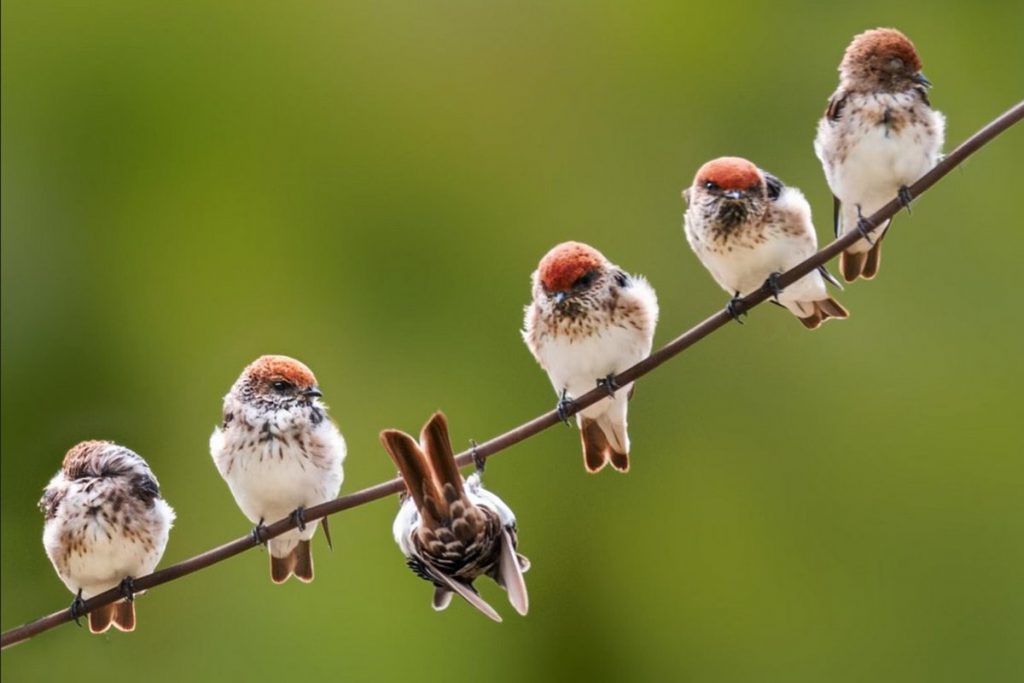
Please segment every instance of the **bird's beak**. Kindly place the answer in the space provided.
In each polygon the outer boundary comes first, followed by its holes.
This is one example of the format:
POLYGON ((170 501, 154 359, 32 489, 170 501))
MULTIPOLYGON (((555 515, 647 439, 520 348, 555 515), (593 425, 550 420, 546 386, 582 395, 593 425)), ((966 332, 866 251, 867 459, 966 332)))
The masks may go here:
POLYGON ((304 397, 311 398, 318 398, 323 396, 322 392, 321 392, 317 386, 312 387, 308 388, 301 392, 304 397))
POLYGON ((744 193, 740 190, 730 190, 725 192, 723 196, 728 199, 733 200, 739 200, 743 198, 744 193))
POLYGON ((559 291, 554 294, 554 301, 556 305, 562 303, 568 296, 567 292, 559 291))
POLYGON ((926 87, 931 87, 932 83, 928 80, 922 72, 918 72, 913 76, 911 80, 916 83, 926 87))

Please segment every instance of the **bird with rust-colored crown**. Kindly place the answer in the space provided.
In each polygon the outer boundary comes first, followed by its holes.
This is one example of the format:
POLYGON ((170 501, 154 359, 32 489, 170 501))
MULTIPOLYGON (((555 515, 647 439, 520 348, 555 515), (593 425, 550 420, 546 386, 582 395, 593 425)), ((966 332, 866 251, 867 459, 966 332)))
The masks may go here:
POLYGON ((823 166, 828 184, 834 196, 834 224, 836 237, 856 229, 863 237, 840 254, 840 271, 846 280, 872 279, 878 272, 882 239, 891 225, 891 220, 869 231, 862 222, 897 196, 908 211, 912 199, 908 187, 932 168, 939 161, 944 138, 945 116, 932 108, 927 93, 931 84, 923 74, 921 60, 913 43, 900 31, 890 28, 879 28, 856 35, 846 50, 839 67, 840 83, 818 125, 814 149, 823 166))
POLYGON ((692 249, 720 286, 733 296, 729 305, 730 312, 738 319, 742 312, 738 307, 739 298, 765 286, 770 290, 778 303, 789 310, 809 329, 813 329, 829 318, 848 318, 848 312, 826 292, 825 279, 835 281, 822 266, 783 290, 776 281, 777 277, 816 252, 817 244, 809 203, 798 189, 786 186, 776 177, 763 171, 746 159, 735 157, 722 157, 708 162, 697 171, 692 185, 682 193, 688 204, 685 216, 685 234, 692 249))
POLYGON ((558 405, 559 414, 566 420, 573 399, 601 385, 610 395, 576 413, 587 472, 596 473, 610 463, 615 470, 626 473, 630 467, 630 442, 627 430, 627 409, 634 385, 616 386, 614 377, 650 354, 659 313, 657 298, 653 289, 643 277, 629 274, 611 262, 597 249, 579 242, 565 242, 554 247, 543 257, 532 277, 532 302, 526 306, 522 336, 531 353, 546 372, 560 398, 558 405))
POLYGON ((434 414, 422 429, 419 442, 404 432, 390 428, 380 433, 381 442, 399 470, 407 489, 393 525, 394 538, 413 572, 434 584, 433 606, 436 611, 446 609, 456 593, 491 619, 501 622, 501 618, 474 588, 473 581, 481 576, 489 576, 506 590, 511 604, 520 615, 527 615, 528 597, 523 574, 529 567, 529 561, 517 552, 517 529, 514 513, 500 498, 483 487, 479 471, 463 479, 454 458, 445 415, 439 412, 434 414))
MULTIPOLYGON (((262 542, 264 524, 292 515, 298 527, 268 541, 271 577, 275 583, 282 583, 293 575, 302 582, 311 582, 314 574, 310 542, 317 527, 317 521, 305 522, 304 513, 306 508, 332 500, 338 495, 343 479, 342 464, 346 454, 346 444, 340 432, 328 416, 316 378, 305 364, 285 356, 268 355, 261 357, 246 367, 224 399, 222 424, 215 429, 210 439, 211 455, 218 470, 228 485, 240 509, 256 526, 252 534, 262 542)), ((327 522, 324 518, 325 535, 330 544, 327 522)))
POLYGON ((175 516, 174 512, 161 496, 158 482, 148 464, 132 450, 108 441, 84 441, 66 452, 61 470, 51 479, 38 505, 45 515, 43 541, 45 550, 58 575, 70 591, 76 595, 71 611, 77 622, 84 600, 116 587, 120 588, 124 599, 92 610, 87 616, 91 633, 103 633, 112 626, 122 631, 133 631, 136 625, 134 579, 151 573, 162 558, 175 516))

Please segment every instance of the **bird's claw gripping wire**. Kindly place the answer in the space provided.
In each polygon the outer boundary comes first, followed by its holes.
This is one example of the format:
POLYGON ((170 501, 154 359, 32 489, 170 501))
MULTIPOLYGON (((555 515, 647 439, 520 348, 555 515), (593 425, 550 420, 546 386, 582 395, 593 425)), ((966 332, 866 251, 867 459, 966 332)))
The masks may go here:
POLYGON ((478 451, 478 444, 474 439, 470 439, 470 449, 475 469, 476 472, 481 475, 485 472, 486 460, 478 451))
POLYGON ((743 325, 742 317, 746 316, 747 312, 746 306, 743 302, 739 292, 736 292, 726 305, 726 310, 732 319, 738 323, 743 325))
POLYGON ((291 513, 290 517, 299 531, 303 531, 306 529, 305 510, 304 506, 299 506, 291 513))
POLYGON ((769 293, 776 303, 779 303, 779 296, 783 291, 784 288, 778 283, 782 273, 774 272, 768 276, 762 287, 769 293))
POLYGON ((575 412, 575 401, 567 395, 567 389, 563 389, 556 407, 558 418, 568 426, 571 426, 569 419, 571 415, 575 412))
POLYGON ((911 208, 911 203, 913 199, 913 196, 908 186, 904 185, 901 185, 898 191, 898 199, 902 207, 906 209, 907 213, 912 213, 911 208))
POLYGON ((71 616, 77 626, 81 627, 82 625, 80 619, 85 613, 85 603, 82 597, 82 589, 79 589, 69 608, 71 616))
POLYGON ((254 526, 251 532, 251 535, 254 541, 259 545, 266 545, 268 539, 266 526, 263 519, 261 518, 258 524, 254 526))
POLYGON ((606 377, 598 378, 596 382, 598 387, 603 387, 608 392, 609 396, 614 396, 616 390, 620 389, 620 385, 617 383, 614 373, 609 373, 606 377))
POLYGON ((875 242, 873 238, 871 237, 870 232, 873 228, 869 225, 867 220, 864 217, 860 205, 857 205, 857 218, 856 229, 864 240, 868 242, 869 245, 874 246, 875 242))
POLYGON ((121 581, 118 587, 121 594, 124 599, 129 602, 134 602, 135 594, 134 578, 129 576, 121 581))

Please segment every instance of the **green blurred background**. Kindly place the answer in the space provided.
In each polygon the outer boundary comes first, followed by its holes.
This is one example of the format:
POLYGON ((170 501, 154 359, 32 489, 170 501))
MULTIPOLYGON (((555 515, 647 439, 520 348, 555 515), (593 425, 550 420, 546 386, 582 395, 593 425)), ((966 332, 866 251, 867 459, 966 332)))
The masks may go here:
MULTIPOLYGON (((554 393, 517 335, 534 264, 558 240, 587 240, 628 270, 647 274, 661 296, 660 344, 720 307, 726 299, 684 244, 680 191, 703 161, 725 153, 747 156, 808 193, 825 240, 831 200, 810 144, 850 36, 878 24, 900 26, 922 50, 934 104, 948 115, 947 151, 1022 96, 1022 3, 906 2, 714 4, 648 3, 56 3, 14 0, 2 4, 2 627, 7 629, 70 603, 40 547, 39 493, 72 443, 88 438, 116 439, 148 458, 178 516, 164 565, 245 534, 249 527, 211 463, 206 446, 224 394, 245 364, 262 353, 289 353, 312 366, 349 444, 345 493, 391 477, 395 470, 376 440, 381 427, 416 430, 435 408, 449 413, 456 447, 492 436, 554 406, 554 393)), ((897 219, 879 279, 838 295, 853 317, 809 334, 783 311, 764 306, 644 379, 632 407, 633 473, 585 475, 575 430, 554 428, 491 461, 486 481, 517 510, 532 602, 528 618, 517 617, 493 583, 481 588, 507 619, 495 625, 459 601, 441 615, 430 610, 430 587, 407 571, 390 535, 396 500, 380 501, 334 518, 334 553, 317 540, 317 582, 272 587, 263 551, 252 551, 142 597, 136 634, 97 637, 66 625, 2 654, 4 680, 248 680, 1011 681, 1024 673, 1024 530, 1020 262, 1024 241, 1019 203, 1024 127, 986 148, 897 219)))

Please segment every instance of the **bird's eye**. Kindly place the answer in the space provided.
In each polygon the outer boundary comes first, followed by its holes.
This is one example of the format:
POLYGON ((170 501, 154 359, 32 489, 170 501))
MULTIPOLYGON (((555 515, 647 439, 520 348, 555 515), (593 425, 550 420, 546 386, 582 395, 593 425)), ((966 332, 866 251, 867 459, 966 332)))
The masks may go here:
POLYGON ((713 181, 709 180, 704 183, 705 189, 710 190, 716 190, 720 189, 718 184, 713 181))
POLYGON ((889 69, 893 71, 898 71, 903 69, 904 65, 904 61, 898 57, 893 57, 889 62, 889 69))
POLYGON ((748 188, 748 192, 755 193, 756 193, 760 190, 760 186, 758 183, 754 183, 748 188))
POLYGON ((290 382, 282 380, 277 380, 272 382, 271 386, 276 392, 283 393, 287 392, 294 388, 290 382))
POLYGON ((573 283, 573 289, 582 289, 590 286, 595 276, 594 271, 588 271, 588 272, 576 279, 573 283))

